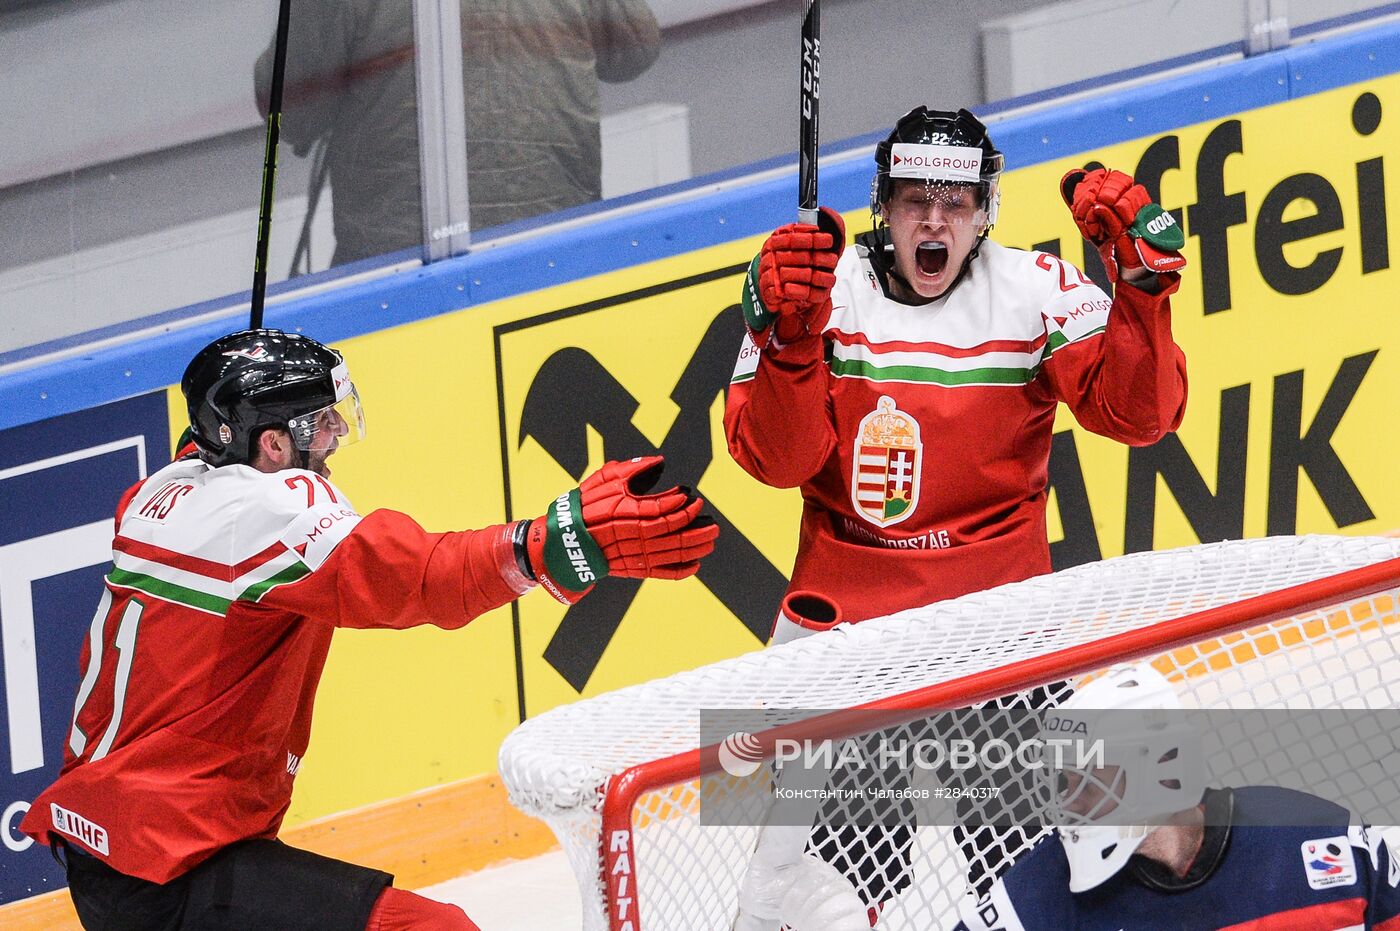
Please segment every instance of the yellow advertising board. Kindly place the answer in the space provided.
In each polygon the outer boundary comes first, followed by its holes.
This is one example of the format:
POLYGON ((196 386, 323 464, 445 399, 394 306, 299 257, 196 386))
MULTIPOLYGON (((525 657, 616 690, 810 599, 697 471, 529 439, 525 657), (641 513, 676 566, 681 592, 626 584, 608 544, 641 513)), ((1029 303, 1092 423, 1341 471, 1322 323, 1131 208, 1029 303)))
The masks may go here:
MULTIPOLYGON (((608 459, 663 452, 671 480, 695 487, 723 526, 719 547, 698 577, 677 583, 610 580, 568 611, 538 591, 458 632, 342 633, 320 694, 315 741, 300 774, 293 821, 491 770, 499 741, 523 714, 757 648, 767 633, 796 552, 799 493, 763 487, 728 457, 721 424, 724 394, 740 342, 739 283, 759 236, 361 337, 343 345, 367 406, 371 441, 336 458, 336 479, 362 509, 396 506, 438 531, 539 516, 549 501, 608 459)), ((1092 160, 1135 173, 1186 226, 1188 266, 1172 309, 1174 331, 1188 358, 1191 400, 1180 432, 1151 448, 1133 450, 1085 433, 1062 409, 1051 470, 1051 547, 1058 566, 1144 549, 1277 532, 1377 533, 1400 527, 1395 414, 1400 395, 1400 284, 1388 238, 1400 201, 1386 186, 1400 134, 1400 78, 1390 77, 1007 173, 997 241, 1055 252, 1094 268, 1057 193, 1063 172, 1092 160)), ((869 227, 867 213, 847 214, 852 234, 869 227)))
MULTIPOLYGON (((1086 158, 1136 173, 1186 225, 1188 266, 1173 305, 1173 329, 1188 358, 1190 389, 1187 416, 1178 434, 1148 449, 1131 451, 1076 429, 1058 438, 1051 474, 1063 537, 1055 551, 1057 566, 1132 551, 1229 538, 1308 532, 1377 533, 1400 527, 1394 464, 1400 445, 1389 423, 1400 392, 1400 285, 1388 238, 1400 199, 1385 196, 1385 154, 1400 144, 1400 120, 1381 118, 1385 109, 1400 104, 1400 79, 1389 77, 1086 154, 1086 158)), ((1077 239, 1066 212, 1052 204, 1058 178, 1072 163, 1049 163, 1015 173, 1007 180, 1000 240, 1022 246, 1077 239), (1038 205, 1025 213, 1016 208, 1024 201, 1038 205)), ((1066 258, 1084 258, 1077 246, 1067 249, 1066 258)), ((1060 429, 1073 424, 1062 408, 1060 429)))

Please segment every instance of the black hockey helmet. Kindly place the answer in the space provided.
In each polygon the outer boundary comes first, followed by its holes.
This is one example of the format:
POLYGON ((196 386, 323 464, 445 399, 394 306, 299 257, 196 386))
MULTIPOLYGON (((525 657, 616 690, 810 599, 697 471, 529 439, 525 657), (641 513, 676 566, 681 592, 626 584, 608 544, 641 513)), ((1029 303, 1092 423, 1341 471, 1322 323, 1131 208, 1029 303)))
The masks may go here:
POLYGON ((999 178, 1004 166, 1004 156, 994 146, 984 125, 969 110, 948 111, 930 110, 921 105, 901 117, 887 138, 875 146, 876 172, 871 191, 871 210, 876 217, 893 192, 893 181, 901 178, 922 179, 929 183, 976 183, 988 217, 987 228, 995 224, 997 210, 999 178), (959 154, 958 149, 971 150, 959 154))
POLYGON ((221 337, 201 350, 190 362, 180 383, 190 413, 191 435, 203 459, 215 466, 251 462, 255 436, 267 427, 285 428, 302 454, 305 468, 307 451, 329 449, 364 437, 364 418, 342 354, 308 337, 273 329, 256 329, 237 332, 221 337))

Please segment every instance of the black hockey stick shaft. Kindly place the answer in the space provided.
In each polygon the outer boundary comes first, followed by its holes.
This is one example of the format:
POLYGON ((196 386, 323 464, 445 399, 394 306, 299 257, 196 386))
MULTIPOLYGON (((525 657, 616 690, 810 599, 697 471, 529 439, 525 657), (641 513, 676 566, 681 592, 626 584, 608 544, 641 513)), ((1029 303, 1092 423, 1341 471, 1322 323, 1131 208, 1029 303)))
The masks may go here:
POLYGON ((800 222, 816 225, 818 217, 818 171, 820 54, 820 0, 804 0, 805 8, 801 37, 801 84, 799 140, 799 182, 798 217, 800 222))
POLYGON ((250 328, 256 329, 262 327, 267 278, 267 267, 276 173, 280 122, 286 61, 291 0, 280 0, 270 89, 259 214, 258 231, 250 309, 250 328))

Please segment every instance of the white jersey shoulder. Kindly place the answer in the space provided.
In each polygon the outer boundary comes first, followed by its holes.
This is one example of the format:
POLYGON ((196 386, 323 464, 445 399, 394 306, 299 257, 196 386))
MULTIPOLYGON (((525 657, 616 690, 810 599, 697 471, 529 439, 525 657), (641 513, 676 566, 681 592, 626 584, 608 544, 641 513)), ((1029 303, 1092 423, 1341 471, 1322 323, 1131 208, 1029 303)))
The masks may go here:
POLYGON ((150 584, 166 594, 192 593, 209 597, 194 600, 216 606, 240 598, 255 600, 273 586, 297 580, 318 568, 361 519, 343 493, 327 479, 303 469, 264 473, 243 465, 214 468, 198 460, 178 460, 146 479, 123 513, 114 545, 114 580, 150 584))
MULTIPOLYGON (((1112 302, 1108 296, 1077 268, 1050 254, 1009 248, 987 240, 962 280, 945 296, 923 305, 907 305, 886 295, 863 247, 846 248, 838 264, 826 334, 831 345, 831 369, 839 377, 931 383, 947 387, 1020 386, 1031 381, 1047 358, 1064 345, 1097 336, 1106 327, 1112 302)), ((746 331, 731 381, 737 383, 754 377, 763 353, 746 331)))
POLYGON ((1348 832, 1348 839, 1351 846, 1366 853, 1373 871, 1386 870, 1385 880, 1393 888, 1400 888, 1400 862, 1395 859, 1394 854, 1400 847, 1400 825, 1377 825, 1373 826, 1351 825, 1348 832))
POLYGON ((924 305, 910 306, 886 297, 863 249, 847 249, 838 265, 830 327, 847 332, 857 332, 877 341, 908 340, 912 336, 965 349, 993 340, 1035 341, 1046 335, 1048 326, 1073 341, 1098 331, 1106 322, 1111 301, 1103 291, 1074 266, 1050 254, 1010 248, 989 240, 984 242, 963 279, 946 296, 924 305))
POLYGON ((1046 359, 1062 345, 1095 335, 1105 327, 1111 302, 1101 290, 1072 267, 1049 255, 1008 248, 991 241, 984 243, 962 280, 943 297, 923 305, 908 305, 887 297, 863 247, 846 251, 838 265, 832 313, 827 333, 832 349, 832 370, 836 376, 935 384, 950 388, 1020 386, 1030 382, 1046 359))

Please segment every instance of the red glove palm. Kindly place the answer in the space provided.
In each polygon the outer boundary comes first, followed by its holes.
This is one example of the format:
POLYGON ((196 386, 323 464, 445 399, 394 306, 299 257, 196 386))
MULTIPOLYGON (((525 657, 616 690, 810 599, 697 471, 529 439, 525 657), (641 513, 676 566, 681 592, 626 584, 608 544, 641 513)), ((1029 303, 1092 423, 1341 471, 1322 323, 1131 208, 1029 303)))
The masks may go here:
POLYGON ((720 528, 707 516, 700 514, 705 502, 680 486, 651 493, 664 468, 664 459, 656 456, 608 463, 587 478, 575 489, 557 498, 547 515, 530 523, 527 539, 529 562, 536 578, 557 600, 570 605, 588 592, 596 581, 609 574, 633 578, 683 579, 698 571, 700 559, 712 551, 720 528))
POLYGON ((805 334, 818 334, 824 329, 830 310, 830 292, 836 281, 834 272, 845 245, 845 225, 839 214, 827 207, 821 207, 818 226, 796 223, 781 227, 769 235, 761 250, 758 272, 759 295, 766 310, 779 317, 777 335, 786 342, 805 334))
POLYGON ((1120 270, 1131 271, 1148 265, 1153 272, 1177 271, 1186 264, 1174 239, 1171 247, 1144 240, 1144 227, 1160 218, 1168 226, 1175 226, 1175 220, 1155 205, 1144 187, 1122 172, 1104 169, 1097 169, 1087 173, 1077 169, 1067 173, 1061 181, 1061 193, 1069 207, 1082 236, 1098 249, 1111 278, 1116 281, 1120 270))

